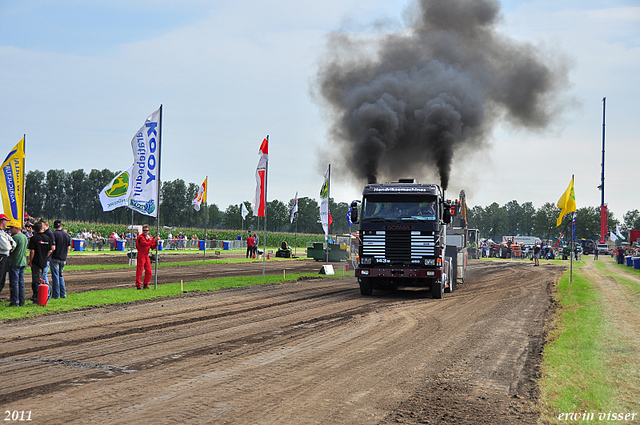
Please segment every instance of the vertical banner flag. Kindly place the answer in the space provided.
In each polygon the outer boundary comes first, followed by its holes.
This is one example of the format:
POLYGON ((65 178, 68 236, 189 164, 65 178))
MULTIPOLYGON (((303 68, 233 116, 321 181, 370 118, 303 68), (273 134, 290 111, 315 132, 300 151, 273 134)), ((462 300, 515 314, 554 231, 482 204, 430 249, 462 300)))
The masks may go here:
POLYGON ((249 213, 249 212, 246 207, 246 206, 243 201, 243 203, 241 203, 241 216, 244 221, 249 213))
POLYGON ((330 163, 324 175, 324 182, 320 192, 320 219, 325 235, 325 240, 328 239, 329 228, 330 224, 329 203, 330 177, 330 163))
POLYGON ((349 226, 351 228, 353 224, 352 217, 352 206, 350 206, 347 213, 346 219, 349 226))
POLYGON ((194 206, 195 211, 199 211, 201 203, 206 203, 207 201, 207 182, 208 178, 207 176, 202 184, 197 193, 195 198, 192 202, 193 208, 194 206))
POLYGON ((619 224, 616 224, 616 235, 617 235, 619 239, 624 240, 626 239, 622 234, 620 230, 619 224))
POLYGON ((557 220, 557 226, 560 226, 562 222, 562 218, 567 214, 576 211, 576 204, 574 188, 574 178, 573 175, 569 186, 558 201, 557 206, 562 210, 557 220))
POLYGON ((265 217, 266 191, 266 171, 268 163, 268 135, 262 142, 258 153, 260 156, 256 171, 256 191, 254 200, 252 204, 253 214, 254 216, 265 217))
POLYGON ((290 219, 290 223, 293 223, 295 213, 298 211, 298 193, 297 191, 294 200, 294 204, 291 213, 290 219))
POLYGON ((15 221, 22 223, 24 213, 23 209, 24 201, 25 169, 24 171, 25 157, 25 149, 24 151, 25 137, 9 152, 2 164, 2 178, 0 181, 0 191, 2 195, 3 211, 10 221, 15 221))
POLYGON ((128 201, 132 190, 131 178, 133 170, 133 164, 128 169, 118 174, 114 178, 99 194, 99 198, 102 205, 103 211, 111 211, 119 207, 126 206, 128 205, 128 201))
POLYGON ((610 232, 610 240, 612 241, 616 241, 618 239, 616 235, 612 232, 610 232))
POLYGON ((160 143, 159 136, 159 130, 160 108, 149 116, 143 125, 133 138, 131 142, 134 158, 132 181, 133 186, 132 191, 129 197, 129 208, 145 215, 157 217, 158 199, 158 179, 160 143))

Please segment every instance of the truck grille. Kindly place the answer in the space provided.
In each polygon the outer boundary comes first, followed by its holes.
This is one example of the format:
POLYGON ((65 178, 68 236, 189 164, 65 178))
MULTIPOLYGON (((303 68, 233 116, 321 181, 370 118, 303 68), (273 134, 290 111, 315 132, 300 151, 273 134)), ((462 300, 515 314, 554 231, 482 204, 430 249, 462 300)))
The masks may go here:
POLYGON ((363 243, 362 250, 363 256, 372 256, 376 258, 385 259, 392 261, 398 260, 417 259, 427 256, 431 257, 435 256, 435 237, 431 235, 421 235, 419 231, 376 231, 375 234, 365 234, 362 238, 363 243))

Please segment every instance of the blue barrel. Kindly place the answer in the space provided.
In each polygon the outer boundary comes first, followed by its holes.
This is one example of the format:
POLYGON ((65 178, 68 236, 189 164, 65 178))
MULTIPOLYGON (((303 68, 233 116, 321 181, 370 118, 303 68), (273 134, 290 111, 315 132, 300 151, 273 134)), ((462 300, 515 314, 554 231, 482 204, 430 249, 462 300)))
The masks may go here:
POLYGON ((223 250, 230 250, 231 242, 232 241, 223 241, 223 250))
POLYGON ((633 267, 633 261, 631 256, 625 256, 626 263, 627 267, 633 267))
POLYGON ((72 241, 72 243, 74 251, 84 251, 84 240, 82 239, 75 239, 75 237, 72 241))
POLYGON ((633 257, 633 265, 634 269, 640 269, 640 257, 633 257))
POLYGON ((203 252, 206 248, 206 241, 204 240, 200 240, 199 243, 199 250, 203 250, 203 252))
POLYGON ((125 251, 126 240, 121 239, 117 239, 119 240, 116 240, 116 250, 119 251, 125 251))
POLYGON ((165 241, 161 240, 159 240, 158 239, 157 244, 158 251, 163 251, 163 242, 165 241))

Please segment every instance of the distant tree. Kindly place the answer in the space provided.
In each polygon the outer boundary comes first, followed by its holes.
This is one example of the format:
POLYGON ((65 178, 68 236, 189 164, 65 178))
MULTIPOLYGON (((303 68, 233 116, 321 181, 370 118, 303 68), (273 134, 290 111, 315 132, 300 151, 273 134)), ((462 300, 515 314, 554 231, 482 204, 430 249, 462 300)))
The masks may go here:
POLYGON ((274 200, 267 202, 267 231, 282 232, 287 231, 289 227, 289 211, 286 205, 282 202, 278 200, 274 200))
POLYGON ((555 204, 549 203, 545 203, 536 213, 534 221, 534 234, 543 239, 556 239, 566 227, 567 219, 570 223, 569 215, 565 216, 562 224, 560 227, 556 226, 556 222, 561 210, 555 204))
POLYGON ((53 169, 48 171, 47 171, 44 184, 45 188, 44 206, 41 215, 49 219, 60 217, 61 213, 65 211, 65 200, 66 202, 65 188, 67 176, 63 169, 53 169))
POLYGON ((576 212, 576 239, 587 239, 598 240, 600 231, 600 207, 581 207, 576 212))
POLYGON ((25 183, 25 210, 30 216, 37 217, 41 216, 43 211, 46 190, 44 185, 45 175, 44 171, 34 170, 35 171, 30 171, 26 174, 25 183))
MULTIPOLYGON (((624 223, 622 226, 623 231, 627 232, 631 230, 636 230, 640 229, 640 211, 636 209, 627 212, 623 217, 624 223)), ((629 235, 625 235, 626 238, 629 235)))
POLYGON ((63 216, 68 220, 79 221, 89 221, 91 214, 90 194, 88 190, 88 182, 87 177, 83 170, 81 169, 70 172, 65 180, 65 208, 63 216))
POLYGON ((324 233, 320 223, 319 208, 318 202, 314 199, 306 197, 298 198, 298 232, 303 233, 324 233))
POLYGON ((188 224, 188 219, 190 212, 187 211, 187 207, 191 209, 191 199, 188 199, 186 186, 184 180, 180 179, 175 179, 177 180, 162 183, 160 191, 160 212, 160 221, 161 225, 176 226, 183 225, 186 221, 188 224))

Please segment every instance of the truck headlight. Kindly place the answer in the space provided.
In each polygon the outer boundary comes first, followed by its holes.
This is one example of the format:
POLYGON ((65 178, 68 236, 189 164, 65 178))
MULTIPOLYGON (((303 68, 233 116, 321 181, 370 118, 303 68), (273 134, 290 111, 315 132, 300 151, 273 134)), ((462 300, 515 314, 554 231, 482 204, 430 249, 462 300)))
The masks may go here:
POLYGON ((372 258, 370 257, 364 257, 360 259, 361 264, 371 265, 372 263, 372 258))
POLYGON ((427 266, 434 266, 435 264, 435 259, 424 259, 424 265, 427 266))
POLYGON ((362 270, 361 269, 360 274, 364 276, 368 276, 369 274, 369 270, 362 270))

